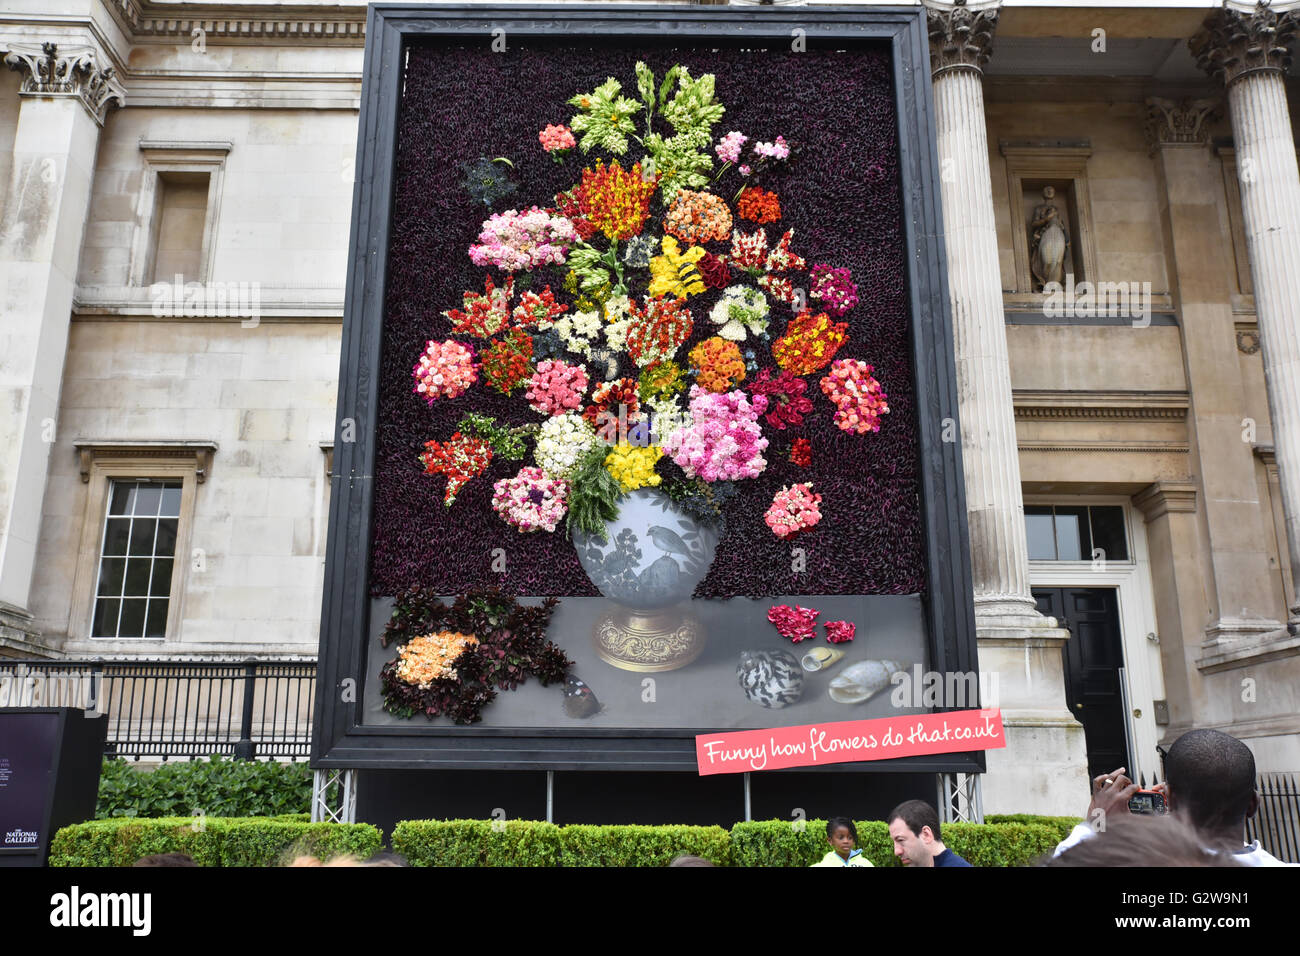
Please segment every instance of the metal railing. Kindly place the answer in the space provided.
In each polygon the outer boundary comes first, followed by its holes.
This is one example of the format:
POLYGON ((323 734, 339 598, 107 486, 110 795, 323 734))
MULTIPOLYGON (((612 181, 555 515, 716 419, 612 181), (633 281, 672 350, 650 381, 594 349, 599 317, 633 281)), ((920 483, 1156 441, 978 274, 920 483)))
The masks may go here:
POLYGON ((71 706, 108 714, 106 757, 201 757, 216 754, 244 759, 259 757, 307 758, 310 752, 316 668, 314 660, 178 661, 148 660, 86 660, 70 661, 0 660, 0 707, 71 706))
POLYGON ((1254 817, 1247 821, 1247 841, 1259 839, 1263 849, 1284 862, 1300 863, 1300 773, 1266 773, 1259 776, 1256 786, 1261 798, 1259 810, 1254 817))

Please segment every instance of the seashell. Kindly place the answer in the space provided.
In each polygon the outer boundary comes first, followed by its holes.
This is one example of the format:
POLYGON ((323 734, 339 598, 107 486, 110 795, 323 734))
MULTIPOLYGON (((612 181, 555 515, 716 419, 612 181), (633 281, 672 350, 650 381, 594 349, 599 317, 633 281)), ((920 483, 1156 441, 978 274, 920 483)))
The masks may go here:
POLYGON ((741 653, 737 669, 739 683, 746 696, 750 701, 772 709, 778 709, 797 702, 802 695, 803 676, 796 658, 786 650, 769 651, 754 650, 741 653))
POLYGON ((818 646, 813 648, 803 655, 800 662, 803 669, 808 672, 816 672, 829 668, 843 658, 845 653, 842 649, 818 646))
POLYGON ((850 704, 865 702, 890 685, 890 677, 896 672, 906 670, 907 665, 891 660, 863 660, 849 665, 830 681, 828 692, 833 701, 850 704))

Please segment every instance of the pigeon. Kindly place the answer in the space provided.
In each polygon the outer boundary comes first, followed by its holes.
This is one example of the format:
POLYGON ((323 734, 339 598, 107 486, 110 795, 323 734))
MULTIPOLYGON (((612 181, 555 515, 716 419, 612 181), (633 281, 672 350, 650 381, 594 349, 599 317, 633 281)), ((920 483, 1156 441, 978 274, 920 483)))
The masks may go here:
POLYGON ((569 675, 565 683, 563 706, 566 714, 574 718, 585 718, 595 715, 603 709, 591 688, 578 678, 569 675))

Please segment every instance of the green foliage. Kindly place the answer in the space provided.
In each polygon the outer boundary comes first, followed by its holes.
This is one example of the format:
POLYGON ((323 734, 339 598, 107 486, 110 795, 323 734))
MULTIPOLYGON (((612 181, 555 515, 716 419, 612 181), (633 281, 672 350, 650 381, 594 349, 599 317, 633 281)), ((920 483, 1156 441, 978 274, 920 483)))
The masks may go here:
POLYGON ((611 254, 616 255, 617 243, 612 241, 610 250, 602 252, 586 242, 579 242, 571 247, 566 260, 570 270, 570 274, 575 276, 578 286, 583 292, 595 293, 603 287, 612 287, 616 281, 614 265, 611 261, 611 254))
POLYGON ((664 866, 681 853, 699 855, 722 865, 730 864, 729 835, 722 827, 666 826, 604 826, 582 825, 559 826, 536 821, 501 821, 452 820, 446 821, 405 821, 398 824, 392 835, 393 848, 415 866, 664 866))
POLYGON ((498 425, 494 417, 471 412, 463 416, 458 425, 458 430, 465 434, 475 436, 488 442, 495 454, 508 460, 522 460, 528 453, 528 440, 533 437, 539 429, 538 424, 530 424, 513 427, 498 425))
POLYGON ((279 866, 301 853, 324 859, 346 854, 365 859, 382 849, 382 832, 368 824, 337 824, 258 818, 167 817, 159 819, 97 820, 62 828, 53 838, 49 866, 76 867, 130 866, 143 856, 174 852, 187 853, 201 866, 279 866))
POLYGON ((310 810, 312 775, 307 762, 286 763, 230 760, 214 755, 210 761, 169 762, 155 769, 142 769, 127 761, 106 759, 102 767, 96 818, 152 818, 188 815, 200 812, 209 817, 244 817, 298 814, 310 810))
POLYGON ((1044 816, 1029 814, 990 814, 985 817, 985 823, 1015 823, 1047 826, 1059 835, 1057 842, 1066 838, 1076 825, 1084 821, 1079 817, 1059 816, 1044 816))
POLYGON ((579 462, 570 484, 567 518, 569 531, 576 528, 591 535, 604 544, 608 539, 604 524, 618 515, 618 500, 621 495, 620 485, 604 466, 607 448, 603 443, 598 443, 579 462))
POLYGON ((637 101, 621 95, 622 86, 617 80, 611 77, 590 93, 576 95, 569 100, 569 104, 579 108, 579 112, 572 117, 569 124, 573 132, 583 134, 578 143, 584 154, 597 147, 621 156, 628 148, 628 135, 635 132, 634 118, 638 110, 637 101))
MULTIPOLYGON (((712 139, 712 128, 723 116, 725 108, 715 101, 715 77, 711 73, 693 79, 686 67, 674 66, 665 77, 659 96, 659 112, 673 129, 675 134, 669 138, 648 129, 643 144, 651 159, 651 169, 660 176, 659 186, 665 203, 671 202, 680 188, 701 189, 709 184, 708 173, 714 165, 709 149, 712 139), (679 85, 670 100, 667 95, 675 79, 679 85)), ((638 63, 638 75, 644 65, 638 63)), ((652 75, 649 86, 653 88, 652 75)))
MULTIPOLYGON (((951 823, 941 827, 945 845, 974 866, 1029 866, 1045 853, 1050 853, 1059 841, 1054 829, 1040 825, 951 823)), ((732 854, 736 866, 810 866, 824 857, 829 848, 825 835, 825 820, 808 819, 800 833, 790 821, 755 821, 736 824, 731 831, 732 854)), ((858 836, 857 845, 874 867, 901 866, 894 854, 886 823, 881 821, 856 822, 858 836)))

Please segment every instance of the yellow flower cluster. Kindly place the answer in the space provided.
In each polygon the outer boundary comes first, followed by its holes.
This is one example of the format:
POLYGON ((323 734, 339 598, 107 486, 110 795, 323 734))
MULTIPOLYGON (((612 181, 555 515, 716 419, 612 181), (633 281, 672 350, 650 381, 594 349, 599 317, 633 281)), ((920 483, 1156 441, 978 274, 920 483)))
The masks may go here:
POLYGON ((622 492, 627 493, 646 486, 659 486, 663 478, 654 471, 657 462, 663 453, 658 446, 637 447, 625 442, 619 442, 604 460, 605 467, 614 478, 619 481, 622 492))
POLYGON ((433 680, 444 678, 456 679, 459 675, 452 665, 466 651, 478 644, 479 640, 472 635, 444 631, 413 638, 400 648, 396 676, 405 683, 425 689, 433 680))
POLYGON ((671 236, 664 236, 662 240, 663 255, 652 258, 649 265, 652 278, 648 293, 650 297, 663 295, 674 299, 704 292, 706 286, 695 265, 707 252, 702 246, 692 246, 685 253, 681 252, 677 240, 671 236))

